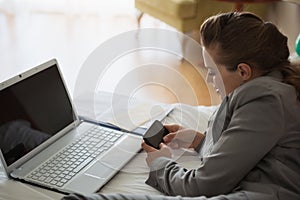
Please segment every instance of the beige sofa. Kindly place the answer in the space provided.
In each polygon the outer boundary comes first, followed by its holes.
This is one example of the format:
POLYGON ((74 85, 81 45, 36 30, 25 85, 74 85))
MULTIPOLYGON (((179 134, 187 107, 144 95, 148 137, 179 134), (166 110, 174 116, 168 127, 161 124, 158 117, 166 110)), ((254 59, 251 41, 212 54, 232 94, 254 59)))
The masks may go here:
MULTIPOLYGON (((164 22, 182 32, 188 32, 194 30, 198 30, 203 21, 208 17, 214 14, 221 12, 231 11, 235 9, 235 4, 221 1, 211 0, 135 0, 135 7, 142 12, 138 19, 139 24, 144 12, 164 22)), ((251 4, 244 4, 244 10, 253 12, 264 18, 267 13, 267 4, 255 3, 251 4)))

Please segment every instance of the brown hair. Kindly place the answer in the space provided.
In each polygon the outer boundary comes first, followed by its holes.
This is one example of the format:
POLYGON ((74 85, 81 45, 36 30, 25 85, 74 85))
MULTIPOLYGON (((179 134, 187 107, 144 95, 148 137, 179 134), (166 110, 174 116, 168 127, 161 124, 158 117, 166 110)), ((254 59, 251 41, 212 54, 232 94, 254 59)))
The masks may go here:
POLYGON ((215 58, 215 63, 224 65, 229 71, 235 71, 239 63, 246 63, 265 74, 275 70, 280 70, 283 75, 283 82, 293 85, 297 92, 298 100, 300 100, 300 71, 299 67, 291 65, 288 59, 289 57, 289 50, 287 44, 287 37, 282 34, 275 25, 269 22, 265 22, 260 18, 252 13, 244 12, 230 12, 228 13, 224 13, 210 17, 203 23, 200 29, 201 41, 205 48, 210 49, 214 49, 218 52, 215 58))

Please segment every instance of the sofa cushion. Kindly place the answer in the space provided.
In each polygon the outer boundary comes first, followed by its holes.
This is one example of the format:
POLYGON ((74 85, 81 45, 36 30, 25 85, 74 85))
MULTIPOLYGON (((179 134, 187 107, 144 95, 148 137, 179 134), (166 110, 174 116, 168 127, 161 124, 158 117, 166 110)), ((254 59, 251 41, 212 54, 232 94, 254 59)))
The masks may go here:
POLYGON ((173 16, 177 18, 192 18, 196 16, 197 8, 197 0, 136 0, 135 3, 137 8, 140 6, 144 7, 146 6, 153 9, 158 10, 166 14, 167 15, 173 16))

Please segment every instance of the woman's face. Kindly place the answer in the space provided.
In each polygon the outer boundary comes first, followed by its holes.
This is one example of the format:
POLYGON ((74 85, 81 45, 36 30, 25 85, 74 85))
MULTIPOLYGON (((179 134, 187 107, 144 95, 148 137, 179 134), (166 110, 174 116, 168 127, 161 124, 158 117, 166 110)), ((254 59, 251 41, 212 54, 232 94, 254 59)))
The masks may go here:
POLYGON ((226 66, 219 65, 219 66, 214 62, 213 57, 214 53, 213 51, 209 51, 209 52, 204 48, 203 47, 203 52, 204 64, 208 71, 207 73, 206 80, 207 83, 211 83, 215 89, 217 93, 221 96, 222 99, 226 96, 230 94, 233 90, 240 86, 243 83, 237 71, 229 71, 224 67, 226 66))

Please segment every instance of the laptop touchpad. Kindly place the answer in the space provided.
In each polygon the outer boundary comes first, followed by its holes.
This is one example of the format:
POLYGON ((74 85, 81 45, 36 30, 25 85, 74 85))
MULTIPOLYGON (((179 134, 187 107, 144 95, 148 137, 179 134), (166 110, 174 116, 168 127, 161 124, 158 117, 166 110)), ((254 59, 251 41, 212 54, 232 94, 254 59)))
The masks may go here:
POLYGON ((85 173, 86 175, 90 175, 96 177, 102 178, 106 178, 116 171, 116 169, 114 169, 111 167, 103 164, 98 161, 94 163, 91 167, 87 169, 85 173))

